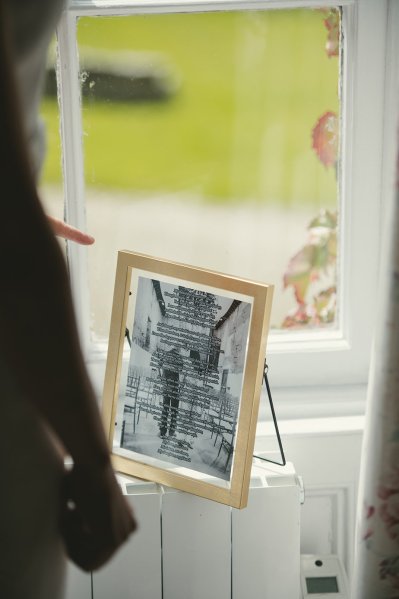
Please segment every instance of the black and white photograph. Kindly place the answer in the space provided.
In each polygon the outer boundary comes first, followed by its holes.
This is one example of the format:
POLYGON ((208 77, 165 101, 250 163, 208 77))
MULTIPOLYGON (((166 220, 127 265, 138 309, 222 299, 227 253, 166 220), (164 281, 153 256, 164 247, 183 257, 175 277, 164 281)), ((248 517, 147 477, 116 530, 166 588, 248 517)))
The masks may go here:
POLYGON ((182 467, 226 481, 230 481, 234 455, 251 316, 251 303, 227 294, 211 293, 203 287, 191 284, 183 285, 181 281, 171 282, 139 275, 129 300, 134 303, 132 322, 126 322, 126 341, 130 346, 129 363, 122 376, 118 402, 118 419, 114 441, 122 450, 165 462, 165 467, 182 467))

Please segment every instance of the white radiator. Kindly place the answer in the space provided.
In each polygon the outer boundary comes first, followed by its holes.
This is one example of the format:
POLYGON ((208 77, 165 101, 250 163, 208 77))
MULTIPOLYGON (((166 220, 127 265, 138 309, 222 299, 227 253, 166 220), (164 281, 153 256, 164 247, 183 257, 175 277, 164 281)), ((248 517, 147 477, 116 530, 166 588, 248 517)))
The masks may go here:
POLYGON ((248 507, 240 511, 203 499, 154 484, 119 476, 123 490, 134 507, 140 528, 107 566, 98 573, 87 575, 70 566, 66 599, 300 599, 300 490, 293 466, 279 467, 257 461, 259 465, 253 467, 248 507))

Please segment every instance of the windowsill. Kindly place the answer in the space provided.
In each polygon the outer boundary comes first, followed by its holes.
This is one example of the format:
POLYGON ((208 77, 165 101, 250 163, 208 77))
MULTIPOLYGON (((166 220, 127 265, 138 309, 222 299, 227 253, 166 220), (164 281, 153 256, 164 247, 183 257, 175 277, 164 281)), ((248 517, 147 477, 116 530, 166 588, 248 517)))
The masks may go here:
MULTIPOLYGON (((333 435, 347 435, 363 433, 364 427, 365 417, 361 415, 357 416, 339 416, 331 418, 309 418, 279 421, 279 429, 282 436, 291 438, 296 437, 311 437, 333 435)), ((265 422, 259 422, 257 428, 257 440, 270 438, 274 433, 270 424, 265 422)))
MULTIPOLYGON (((286 388, 282 387, 273 387, 272 377, 268 376, 275 410, 278 421, 293 421, 313 419, 343 417, 356 417, 364 415, 367 395, 367 385, 347 385, 303 386, 286 388)), ((262 422, 270 419, 270 408, 266 392, 263 387, 261 396, 258 421, 262 422)))
MULTIPOLYGON (((334 433, 346 434, 363 431, 367 389, 367 385, 338 385, 307 387, 273 387, 272 373, 269 373, 269 382, 273 399, 273 403, 281 434, 292 436, 314 435, 334 433)), ((101 402, 105 369, 105 352, 99 351, 91 354, 87 366, 100 404, 101 402)), ((263 385, 260 402, 257 431, 257 437, 269 437, 273 434, 270 409, 266 391, 263 385)))

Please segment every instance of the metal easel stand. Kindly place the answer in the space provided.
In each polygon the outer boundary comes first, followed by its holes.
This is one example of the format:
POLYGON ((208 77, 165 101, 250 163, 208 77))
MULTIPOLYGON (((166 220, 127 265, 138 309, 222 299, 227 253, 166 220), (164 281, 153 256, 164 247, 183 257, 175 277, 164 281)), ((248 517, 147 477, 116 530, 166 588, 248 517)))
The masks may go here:
POLYGON ((278 443, 282 461, 280 462, 265 458, 257 455, 253 455, 253 457, 261 460, 267 462, 282 466, 286 466, 286 460, 279 431, 277 420, 275 413, 272 397, 267 374, 268 372, 268 366, 265 360, 264 369, 264 374, 263 376, 267 392, 272 416, 276 435, 278 443))

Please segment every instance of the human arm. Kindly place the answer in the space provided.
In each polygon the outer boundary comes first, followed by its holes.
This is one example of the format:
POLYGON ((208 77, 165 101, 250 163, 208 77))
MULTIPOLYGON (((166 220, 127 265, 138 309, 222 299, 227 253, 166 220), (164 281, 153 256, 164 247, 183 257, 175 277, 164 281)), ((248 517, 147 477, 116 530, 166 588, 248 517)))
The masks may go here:
POLYGON ((31 170, 18 102, 11 43, 8 38, 6 7, 4 0, 0 0, 0 79, 3 83, 0 98, 0 173, 2 220, 0 239, 0 265, 1 281, 0 304, 0 355, 24 395, 55 434, 74 461, 74 468, 66 477, 63 514, 65 540, 69 554, 82 568, 89 569, 99 567, 135 528, 135 521, 121 494, 111 468, 109 452, 95 398, 84 364, 79 344, 66 268, 61 252, 40 204, 31 170), (75 510, 68 509, 68 498, 75 502, 75 510))

